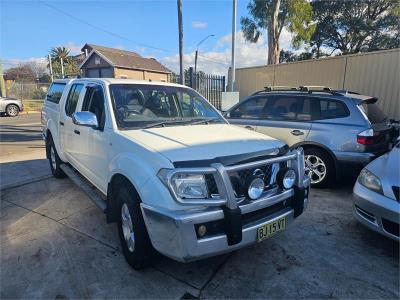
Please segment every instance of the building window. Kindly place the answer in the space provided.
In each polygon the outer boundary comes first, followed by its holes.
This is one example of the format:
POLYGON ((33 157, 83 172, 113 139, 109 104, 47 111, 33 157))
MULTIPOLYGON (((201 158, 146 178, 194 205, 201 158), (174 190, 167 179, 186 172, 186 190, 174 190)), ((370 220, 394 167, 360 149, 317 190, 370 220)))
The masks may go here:
POLYGON ((95 57, 95 64, 98 65, 100 64, 100 58, 99 57, 95 57))

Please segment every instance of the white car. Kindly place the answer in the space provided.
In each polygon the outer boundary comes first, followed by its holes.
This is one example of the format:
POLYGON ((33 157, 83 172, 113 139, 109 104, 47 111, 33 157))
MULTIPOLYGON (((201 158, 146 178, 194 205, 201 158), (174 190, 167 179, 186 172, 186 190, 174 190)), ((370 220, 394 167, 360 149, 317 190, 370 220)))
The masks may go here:
POLYGON ((310 180, 304 173, 304 158, 301 149, 290 151, 282 141, 229 124, 213 106, 194 90, 181 85, 119 79, 76 79, 55 81, 49 89, 42 115, 43 130, 50 167, 55 177, 62 177, 66 174, 89 194, 92 200, 106 212, 108 222, 117 222, 123 252, 130 265, 135 268, 141 268, 151 263, 153 255, 157 251, 178 261, 187 262, 226 252, 261 241, 285 229, 289 222, 300 215, 307 204, 310 180), (88 185, 87 181, 99 191, 101 201, 88 185))

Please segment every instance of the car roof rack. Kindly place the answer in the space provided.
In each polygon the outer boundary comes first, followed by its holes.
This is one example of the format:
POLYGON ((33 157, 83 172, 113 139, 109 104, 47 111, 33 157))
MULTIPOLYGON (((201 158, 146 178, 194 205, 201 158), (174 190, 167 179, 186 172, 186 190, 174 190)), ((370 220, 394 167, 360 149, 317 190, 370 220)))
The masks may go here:
POLYGON ((333 90, 332 88, 324 86, 301 86, 297 87, 285 86, 267 86, 263 88, 265 89, 256 92, 251 95, 252 96, 264 93, 277 91, 286 92, 297 92, 316 93, 328 93, 332 95, 342 96, 345 94, 358 94, 358 93, 346 90, 333 90))

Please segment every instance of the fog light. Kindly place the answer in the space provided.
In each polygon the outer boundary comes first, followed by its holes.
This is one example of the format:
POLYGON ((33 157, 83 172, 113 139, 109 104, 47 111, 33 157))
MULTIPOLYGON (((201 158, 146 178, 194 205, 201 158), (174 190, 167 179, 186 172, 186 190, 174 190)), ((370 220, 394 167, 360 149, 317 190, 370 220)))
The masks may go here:
POLYGON ((254 200, 259 198, 262 194, 264 190, 265 184, 264 186, 264 181, 262 178, 258 177, 255 177, 250 183, 248 189, 248 196, 252 199, 254 200))
POLYGON ((295 183, 296 179, 296 173, 294 169, 288 168, 284 168, 279 171, 277 175, 277 182, 280 187, 285 189, 289 189, 293 187, 295 183))
POLYGON ((205 236, 206 232, 207 234, 207 229, 205 225, 200 225, 197 230, 198 236, 201 237, 205 236))

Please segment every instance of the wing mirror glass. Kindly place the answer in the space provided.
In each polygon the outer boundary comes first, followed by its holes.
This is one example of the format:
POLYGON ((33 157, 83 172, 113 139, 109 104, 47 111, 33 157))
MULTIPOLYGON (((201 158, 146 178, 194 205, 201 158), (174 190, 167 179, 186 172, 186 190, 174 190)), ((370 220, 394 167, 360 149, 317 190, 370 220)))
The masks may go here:
POLYGON ((73 123, 80 126, 84 126, 94 128, 98 128, 98 121, 96 116, 94 113, 86 111, 81 111, 83 112, 77 112, 73 113, 72 118, 73 123))

